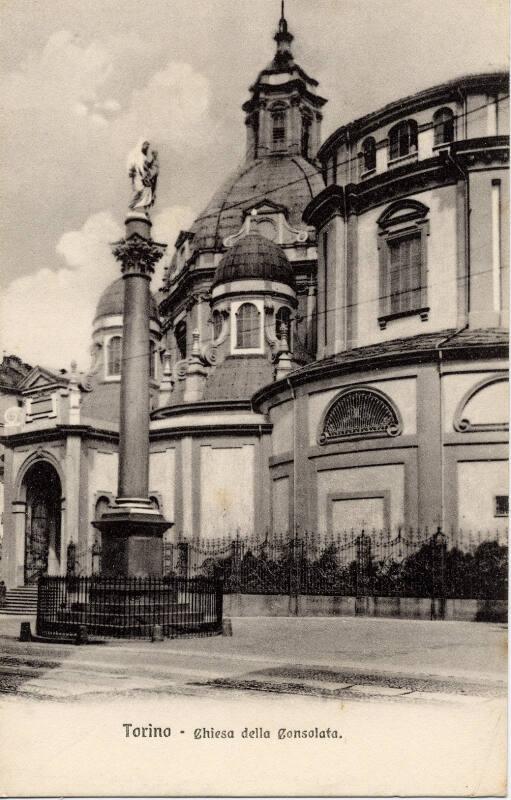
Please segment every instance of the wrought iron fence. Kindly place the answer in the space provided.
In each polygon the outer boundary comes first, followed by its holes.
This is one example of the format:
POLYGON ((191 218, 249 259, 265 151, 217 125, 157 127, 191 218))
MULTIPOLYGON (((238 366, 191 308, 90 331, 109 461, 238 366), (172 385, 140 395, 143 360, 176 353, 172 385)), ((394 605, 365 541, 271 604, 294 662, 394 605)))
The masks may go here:
POLYGON ((80 577, 69 575, 65 577, 46 576, 39 579, 36 631, 40 637, 75 637, 82 625, 86 627, 88 634, 99 637, 150 638, 156 625, 160 626, 162 635, 171 638, 190 635, 199 636, 220 633, 222 629, 222 604, 223 592, 221 578, 212 580, 202 576, 187 578, 122 578, 80 577))
POLYGON ((394 531, 348 531, 328 536, 305 532, 293 537, 276 535, 261 537, 239 535, 208 540, 196 538, 164 544, 163 569, 167 576, 190 576, 223 577, 225 593, 284 594, 413 597, 505 600, 507 596, 507 534, 457 531, 446 535, 439 529, 435 532, 401 528, 394 531))

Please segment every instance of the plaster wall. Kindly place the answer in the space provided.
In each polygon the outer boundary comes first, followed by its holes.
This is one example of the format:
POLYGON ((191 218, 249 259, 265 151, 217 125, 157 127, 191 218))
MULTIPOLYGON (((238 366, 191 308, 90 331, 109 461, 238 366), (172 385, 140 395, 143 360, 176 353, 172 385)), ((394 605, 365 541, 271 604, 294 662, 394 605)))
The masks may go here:
MULTIPOLYGON (((401 414, 403 425, 403 434, 415 435, 417 429, 416 418, 416 377, 393 379, 382 381, 360 381, 361 385, 378 389, 391 399, 401 414)), ((333 389, 314 393, 309 396, 308 410, 309 430, 309 446, 316 446, 321 419, 328 405, 339 392, 348 385, 354 387, 358 384, 354 382, 347 384, 342 384, 333 389)))
MULTIPOLYGON (((488 371, 486 372, 475 372, 448 374, 442 376, 442 383, 443 430, 447 433, 452 433, 454 429, 454 419, 458 405, 466 394, 480 382, 495 375, 497 373, 488 371)), ((496 421, 499 416, 502 421, 502 413, 490 404, 484 411, 485 421, 491 422, 496 421)), ((486 389, 482 392, 478 407, 495 396, 495 390, 486 389), (487 391, 491 391, 489 395, 485 395, 487 391)), ((502 402, 502 388, 496 391, 496 398, 502 402)), ((500 373, 504 376, 507 373, 500 373)))
POLYGON ((376 515, 384 513, 381 506, 372 502, 364 503, 365 498, 359 496, 367 492, 366 497, 385 496, 385 501, 388 505, 388 524, 393 527, 403 524, 405 464, 386 464, 375 466, 367 466, 326 470, 319 472, 317 482, 318 504, 318 527, 320 532, 325 532, 335 523, 336 531, 353 528, 352 513, 356 513, 358 520, 367 517, 369 527, 373 525, 371 519, 376 519, 376 515), (358 503, 352 504, 344 525, 340 507, 328 509, 330 505, 337 502, 334 497, 341 495, 343 500, 348 500, 351 493, 358 503))
POLYGON ((429 233, 426 237, 427 259, 427 304, 430 309, 429 318, 423 322, 417 314, 389 321, 385 329, 380 330, 378 322, 380 303, 379 293, 378 218, 389 204, 381 205, 359 216, 358 221, 358 292, 355 305, 358 324, 355 346, 363 346, 402 337, 407 337, 438 330, 456 327, 457 287, 456 186, 447 186, 412 195, 408 199, 416 199, 428 207, 429 233))
MULTIPOLYGON (((95 505, 98 499, 99 493, 109 493, 115 497, 117 493, 118 467, 118 454, 115 452, 102 451, 89 447, 88 460, 89 473, 88 480, 88 497, 89 519, 91 522, 95 517, 95 505)), ((95 540, 97 533, 96 529, 91 524, 89 527, 89 546, 95 540)))
POLYGON ((161 497, 162 503, 162 508, 160 509, 165 517, 169 522, 173 522, 175 514, 175 449, 171 448, 163 452, 154 452, 150 453, 149 466, 149 495, 157 494, 161 497))
POLYGON ((507 495, 509 491, 509 485, 508 466, 506 460, 496 461, 459 461, 457 469, 458 495, 458 523, 460 528, 470 531, 492 531, 508 529, 508 517, 495 517, 495 495, 507 495))
POLYGON ((288 535, 290 527, 289 521, 290 501, 290 480, 288 476, 283 476, 272 481, 272 509, 273 531, 280 535, 288 535))
POLYGON ((252 532, 254 525, 254 470, 255 445, 246 445, 227 447, 216 447, 209 445, 201 445, 200 450, 200 520, 199 529, 201 537, 206 539, 229 534, 252 532))
POLYGON ((293 413, 293 402, 287 402, 273 408, 271 414, 271 419, 273 426, 271 439, 272 443, 272 451, 273 455, 277 455, 293 449, 294 434, 293 413))

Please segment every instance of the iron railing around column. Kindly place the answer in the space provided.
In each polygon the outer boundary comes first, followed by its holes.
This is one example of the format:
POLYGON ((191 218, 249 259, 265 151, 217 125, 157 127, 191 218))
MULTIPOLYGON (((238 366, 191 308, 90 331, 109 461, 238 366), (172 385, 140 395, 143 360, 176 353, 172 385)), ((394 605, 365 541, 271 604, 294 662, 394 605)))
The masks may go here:
POLYGON ((212 580, 202 576, 190 578, 127 578, 79 577, 71 574, 65 577, 47 576, 39 578, 36 635, 43 637, 74 637, 83 625, 89 635, 98 637, 151 638, 157 625, 164 637, 199 636, 212 635, 222 632, 223 594, 222 580, 218 579, 212 580))

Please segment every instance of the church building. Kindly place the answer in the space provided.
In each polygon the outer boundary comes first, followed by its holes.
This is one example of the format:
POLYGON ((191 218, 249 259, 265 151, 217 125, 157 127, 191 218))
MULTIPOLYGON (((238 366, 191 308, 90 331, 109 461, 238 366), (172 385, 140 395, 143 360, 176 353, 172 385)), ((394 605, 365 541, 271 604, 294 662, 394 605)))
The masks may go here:
MULTIPOLYGON (((170 541, 313 531, 323 535, 346 529, 392 529, 397 527, 492 530, 507 528, 507 338, 509 284, 508 219, 509 105, 506 73, 464 76, 397 101, 339 128, 321 145, 322 98, 317 83, 294 59, 291 33, 283 15, 277 25, 275 58, 257 76, 242 107, 246 132, 245 162, 227 178, 189 230, 180 231, 162 287, 154 287, 150 316, 150 498, 172 525, 164 535, 170 541)), ((79 574, 94 573, 102 536, 92 524, 115 499, 118 466, 120 377, 122 368, 123 278, 119 278, 99 296, 92 332, 92 364, 88 374, 52 372, 38 366, 24 371, 4 415, 4 534, 1 577, 9 588, 34 584, 41 574, 66 574, 69 543, 75 544, 79 574)))

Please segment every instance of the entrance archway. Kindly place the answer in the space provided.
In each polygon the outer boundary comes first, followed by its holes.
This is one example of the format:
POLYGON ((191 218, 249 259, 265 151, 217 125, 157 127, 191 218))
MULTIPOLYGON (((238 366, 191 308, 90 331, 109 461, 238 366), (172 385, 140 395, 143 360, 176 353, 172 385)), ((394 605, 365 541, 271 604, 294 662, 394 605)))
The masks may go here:
POLYGON ((38 578, 51 572, 57 572, 60 564, 61 534, 61 482, 55 469, 48 461, 38 461, 27 471, 23 481, 26 492, 25 541, 24 578, 25 585, 37 583, 38 578))

